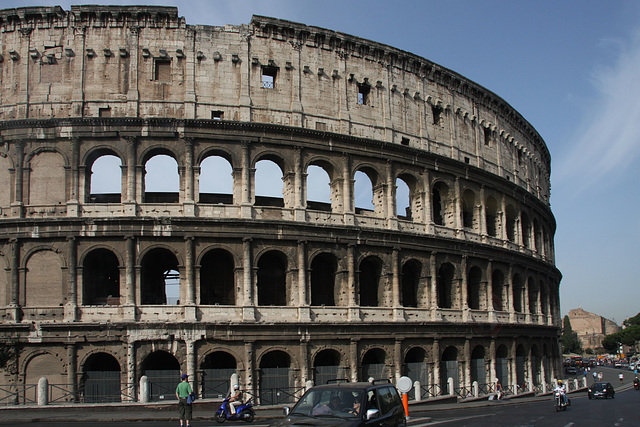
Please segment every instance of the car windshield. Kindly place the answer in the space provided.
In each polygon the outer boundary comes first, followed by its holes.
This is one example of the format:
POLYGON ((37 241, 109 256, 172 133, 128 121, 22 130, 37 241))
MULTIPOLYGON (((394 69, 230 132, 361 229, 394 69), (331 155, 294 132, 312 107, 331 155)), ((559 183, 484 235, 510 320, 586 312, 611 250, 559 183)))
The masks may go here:
POLYGON ((326 389, 313 390, 307 392, 292 410, 290 415, 299 415, 311 417, 324 417, 355 418, 360 417, 360 409, 363 393, 360 391, 348 391, 337 389, 326 389))
POLYGON ((605 383, 598 383, 594 384, 594 390, 599 391, 603 391, 607 388, 607 384, 605 383))

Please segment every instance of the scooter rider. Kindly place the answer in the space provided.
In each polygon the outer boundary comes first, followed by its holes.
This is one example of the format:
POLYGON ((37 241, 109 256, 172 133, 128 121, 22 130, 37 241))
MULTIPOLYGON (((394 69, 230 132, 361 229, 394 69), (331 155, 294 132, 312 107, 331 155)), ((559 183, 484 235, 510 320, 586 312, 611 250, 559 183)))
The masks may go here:
POLYGON ((561 401, 562 404, 565 405, 567 404, 566 391, 566 389, 562 381, 563 380, 559 380, 555 389, 554 388, 554 392, 556 392, 559 394, 561 401))
POLYGON ((232 395, 230 396, 229 401, 229 408, 231 412, 232 415, 236 414, 236 407, 242 405, 242 392, 237 384, 236 383, 233 387, 234 391, 232 395))
POLYGON ((634 384, 634 387, 636 390, 640 388, 640 379, 639 381, 638 377, 635 377, 633 384, 634 384))

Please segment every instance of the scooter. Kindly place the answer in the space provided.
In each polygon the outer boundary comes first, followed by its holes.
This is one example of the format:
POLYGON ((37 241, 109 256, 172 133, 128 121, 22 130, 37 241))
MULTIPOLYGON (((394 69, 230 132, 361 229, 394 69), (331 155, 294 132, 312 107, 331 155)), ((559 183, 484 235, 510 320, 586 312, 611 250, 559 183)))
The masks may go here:
POLYGON ((215 420, 219 423, 223 423, 227 420, 232 421, 237 420, 241 420, 250 423, 254 421, 255 415, 252 404, 250 399, 243 404, 236 407, 236 413, 234 414, 231 413, 230 408, 229 398, 227 396, 224 400, 215 415, 215 420))
POLYGON ((569 398, 565 396, 564 401, 563 400, 561 394, 557 390, 554 394, 555 402, 555 407, 556 411, 558 411, 562 410, 562 411, 566 410, 566 407, 571 405, 570 400, 569 398))
POLYGON ((635 390, 639 390, 640 388, 640 382, 638 378, 634 379, 634 384, 633 382, 634 388, 635 390))

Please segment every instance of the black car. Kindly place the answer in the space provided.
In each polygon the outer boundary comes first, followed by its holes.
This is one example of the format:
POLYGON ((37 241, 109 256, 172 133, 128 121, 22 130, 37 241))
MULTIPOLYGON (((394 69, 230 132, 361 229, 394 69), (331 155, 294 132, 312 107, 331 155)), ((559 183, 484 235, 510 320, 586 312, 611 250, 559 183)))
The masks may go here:
POLYGON ((588 390, 588 395, 589 399, 601 397, 607 398, 609 397, 614 398, 615 394, 615 390, 610 383, 602 382, 597 382, 592 385, 588 390))
POLYGON ((351 427, 368 426, 406 427, 406 422, 404 408, 396 387, 392 383, 364 382, 353 383, 346 382, 316 386, 310 388, 292 409, 285 408, 285 418, 277 422, 273 426, 293 426, 297 425, 314 426, 336 426, 351 427))

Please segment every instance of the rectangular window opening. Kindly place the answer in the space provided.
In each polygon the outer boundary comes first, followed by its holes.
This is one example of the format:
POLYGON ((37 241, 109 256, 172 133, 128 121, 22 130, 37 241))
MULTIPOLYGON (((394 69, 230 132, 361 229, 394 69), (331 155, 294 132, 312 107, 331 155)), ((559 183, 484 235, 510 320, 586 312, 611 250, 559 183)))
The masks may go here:
POLYGON ((99 117, 111 117, 111 110, 108 106, 107 108, 99 108, 99 117))
POLYGON ((211 112, 211 118, 214 120, 223 120, 224 116, 224 112, 222 111, 217 111, 217 110, 211 112))
POLYGON ((325 131, 327 130, 327 126, 325 122, 316 122, 316 130, 321 131, 325 131))
POLYGON ((408 146, 410 142, 409 138, 403 137, 402 136, 401 143, 402 145, 406 145, 408 146))
POLYGON ((155 59, 154 81, 160 81, 167 82, 171 80, 171 64, 170 60, 162 59, 155 59))
POLYGON ((432 105, 433 124, 435 125, 439 125, 440 123, 441 116, 443 109, 442 111, 442 107, 434 105, 433 107, 432 105))
POLYGON ((369 101, 370 86, 365 84, 358 84, 358 104, 361 105, 368 105, 369 101))
POLYGON ((491 130, 488 128, 484 128, 484 144, 487 146, 489 146, 491 142, 491 130))
POLYGON ((470 162, 470 161, 469 157, 464 157, 464 160, 465 164, 469 164, 470 162))
POLYGON ((278 68, 265 66, 262 69, 262 87, 266 89, 271 89, 275 88, 276 79, 277 73, 278 68))

